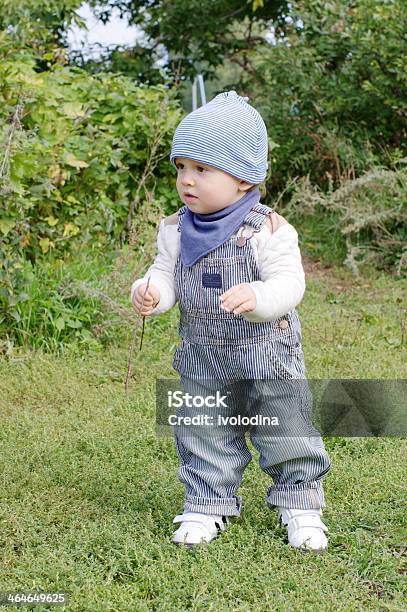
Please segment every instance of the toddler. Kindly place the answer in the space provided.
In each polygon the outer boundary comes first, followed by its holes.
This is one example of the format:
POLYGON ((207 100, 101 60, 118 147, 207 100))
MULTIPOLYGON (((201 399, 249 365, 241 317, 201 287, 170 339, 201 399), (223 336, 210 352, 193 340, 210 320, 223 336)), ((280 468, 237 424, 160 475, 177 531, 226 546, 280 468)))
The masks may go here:
MULTIPOLYGON (((175 130, 170 158, 177 170, 176 186, 183 205, 178 212, 162 220, 159 227, 156 258, 144 277, 132 283, 131 297, 135 310, 143 316, 161 314, 178 302, 180 311, 180 343, 174 355, 173 367, 179 374, 185 391, 211 387, 213 382, 228 386, 234 407, 244 411, 249 404, 266 413, 271 410, 287 416, 288 436, 277 435, 261 424, 244 429, 230 426, 224 422, 211 427, 174 425, 176 447, 180 462, 179 476, 186 489, 184 511, 172 521, 179 526, 173 535, 173 543, 191 546, 212 540, 229 525, 230 517, 241 515, 242 499, 236 495, 245 468, 252 458, 246 443, 246 429, 259 455, 260 466, 273 480, 265 499, 270 509, 277 506, 281 524, 287 527, 289 544, 303 551, 321 552, 327 548, 326 527, 320 517, 325 506, 322 479, 331 466, 320 435, 310 429, 298 434, 296 426, 309 420, 311 404, 301 344, 301 326, 295 309, 304 295, 305 283, 297 232, 284 218, 260 202, 259 184, 265 179, 267 171, 268 140, 266 127, 259 113, 233 90, 218 95, 211 101, 186 116, 175 130), (304 382, 295 389, 282 383, 304 382), (299 414, 299 420, 290 418, 299 414)), ((197 410, 184 405, 179 414, 192 416, 197 410)))

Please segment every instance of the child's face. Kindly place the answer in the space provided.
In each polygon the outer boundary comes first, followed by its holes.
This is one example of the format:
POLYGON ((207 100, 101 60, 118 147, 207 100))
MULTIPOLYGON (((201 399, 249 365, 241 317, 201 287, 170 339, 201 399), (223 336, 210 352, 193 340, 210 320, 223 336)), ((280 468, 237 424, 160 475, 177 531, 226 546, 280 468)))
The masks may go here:
POLYGON ((177 157, 175 161, 178 171, 176 184, 177 190, 183 203, 193 212, 204 214, 212 213, 227 207, 241 199, 245 193, 252 185, 233 176, 228 173, 203 163, 195 161, 189 158, 177 157))

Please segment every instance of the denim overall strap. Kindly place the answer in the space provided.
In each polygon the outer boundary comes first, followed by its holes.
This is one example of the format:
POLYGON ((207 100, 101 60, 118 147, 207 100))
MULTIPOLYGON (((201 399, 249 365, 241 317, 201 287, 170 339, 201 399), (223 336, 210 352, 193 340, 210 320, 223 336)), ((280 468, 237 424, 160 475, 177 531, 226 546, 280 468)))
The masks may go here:
POLYGON ((267 217, 273 213, 275 210, 267 206, 260 204, 255 205, 246 217, 244 223, 253 227, 258 231, 260 230, 267 217))
POLYGON ((182 206, 178 211, 178 232, 182 231, 181 230, 183 220, 183 216, 185 215, 187 208, 186 206, 182 206))

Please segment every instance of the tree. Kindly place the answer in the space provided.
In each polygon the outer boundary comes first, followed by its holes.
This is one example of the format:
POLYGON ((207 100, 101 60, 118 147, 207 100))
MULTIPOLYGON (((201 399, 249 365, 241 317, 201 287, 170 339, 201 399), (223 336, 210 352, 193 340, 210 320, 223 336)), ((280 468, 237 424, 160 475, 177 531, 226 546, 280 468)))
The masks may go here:
POLYGON ((20 0, 16 2, 12 0, 2 0, 0 7, 0 44, 3 54, 7 48, 13 53, 19 49, 40 60, 44 54, 50 54, 48 60, 53 58, 53 53, 59 54, 59 60, 62 60, 61 47, 64 43, 66 32, 73 22, 83 27, 83 21, 76 12, 82 3, 82 0, 32 0, 20 0))
POLYGON ((277 30, 277 35, 281 34, 284 23, 284 15, 287 11, 288 0, 278 0, 271 2, 260 0, 222 0, 214 2, 210 0, 140 0, 90 0, 100 20, 107 22, 113 10, 118 9, 122 17, 128 17, 129 23, 140 25, 148 38, 150 49, 156 50, 163 49, 165 65, 170 74, 178 74, 191 78, 197 73, 197 64, 205 77, 213 76, 216 67, 222 64, 226 58, 240 65, 246 70, 250 70, 249 54, 254 47, 265 40, 259 33, 259 28, 264 30, 273 23, 277 30), (236 22, 244 25, 242 37, 236 37, 236 22))
POLYGON ((338 186, 342 179, 359 177, 377 163, 390 166, 404 156, 407 131, 406 113, 407 71, 406 61, 407 51, 405 32, 407 25, 407 6, 404 0, 389 0, 379 3, 375 0, 340 0, 332 1, 316 0, 312 3, 302 2, 293 3, 290 26, 286 27, 286 38, 277 45, 263 45, 257 48, 253 60, 257 73, 257 81, 252 83, 252 95, 257 108, 261 110, 273 140, 279 145, 273 165, 272 182, 275 192, 282 190, 290 177, 310 175, 311 181, 325 188, 333 181, 338 186))

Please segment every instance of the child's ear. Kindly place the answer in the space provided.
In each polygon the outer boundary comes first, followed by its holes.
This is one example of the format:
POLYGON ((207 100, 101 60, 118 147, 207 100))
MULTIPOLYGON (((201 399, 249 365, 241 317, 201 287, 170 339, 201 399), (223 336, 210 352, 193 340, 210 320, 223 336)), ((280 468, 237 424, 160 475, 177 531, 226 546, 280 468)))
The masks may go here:
POLYGON ((253 187, 253 185, 243 180, 240 180, 239 187, 240 190, 246 192, 251 188, 253 187))

